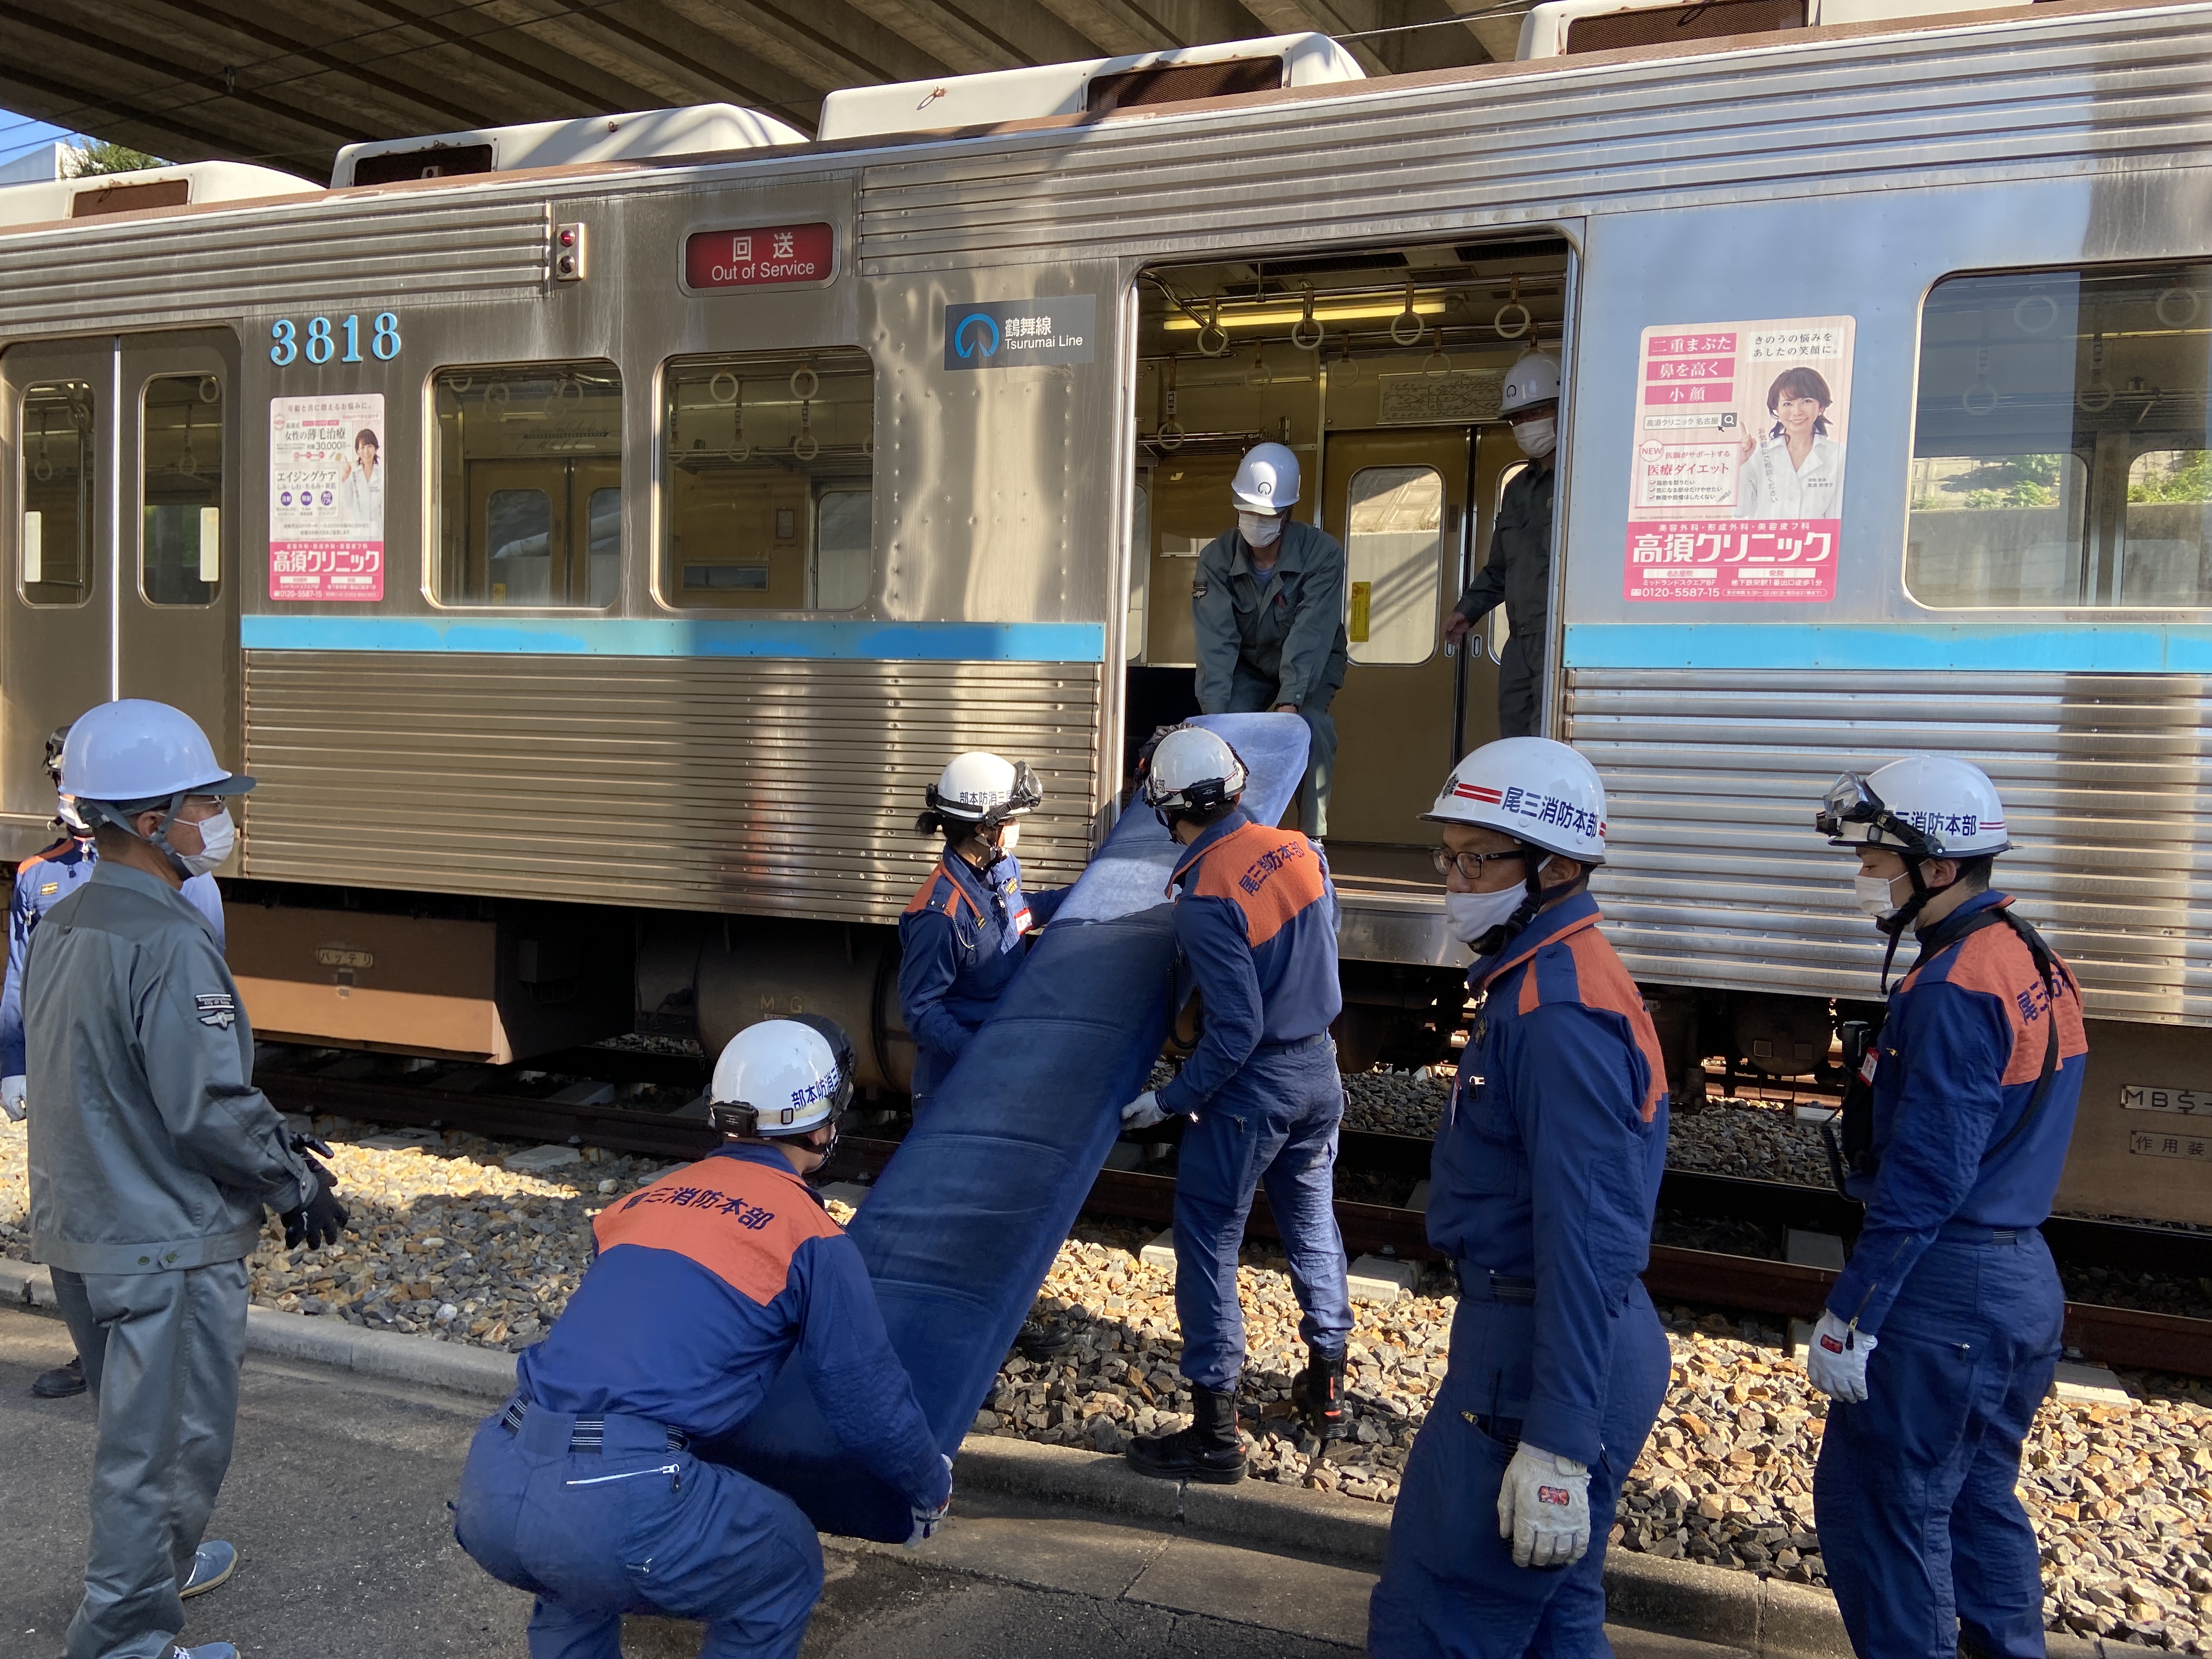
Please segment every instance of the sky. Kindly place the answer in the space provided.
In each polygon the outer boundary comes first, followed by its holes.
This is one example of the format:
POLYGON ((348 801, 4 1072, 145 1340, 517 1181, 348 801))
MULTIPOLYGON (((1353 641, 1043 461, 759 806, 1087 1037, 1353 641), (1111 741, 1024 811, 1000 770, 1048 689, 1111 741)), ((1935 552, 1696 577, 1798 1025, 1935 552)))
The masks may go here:
POLYGON ((10 112, 0 111, 0 166, 15 161, 42 144, 54 139, 79 137, 64 129, 10 112))

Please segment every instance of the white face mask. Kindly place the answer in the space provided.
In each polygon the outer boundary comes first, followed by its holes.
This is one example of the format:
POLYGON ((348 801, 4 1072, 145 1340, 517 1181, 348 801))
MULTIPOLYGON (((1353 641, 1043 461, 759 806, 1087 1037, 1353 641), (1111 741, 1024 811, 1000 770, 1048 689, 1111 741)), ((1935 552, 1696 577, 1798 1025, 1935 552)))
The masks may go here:
POLYGON ((1018 820, 1008 821, 1004 826, 998 844, 1000 853, 1011 854, 1015 851, 1019 842, 1020 830, 1018 820))
POLYGON ((1555 447, 1557 436, 1557 417, 1547 416, 1516 423, 1512 428, 1516 441, 1527 456, 1532 459, 1540 459, 1551 454, 1555 447))
POLYGON ((1518 884, 1492 892, 1447 892, 1446 897, 1448 932, 1459 942, 1471 946, 1491 930, 1508 921, 1527 896, 1525 886, 1518 884))
POLYGON ((1276 543, 1282 532, 1283 519, 1273 514, 1262 514, 1240 511, 1237 516, 1239 532, 1249 544, 1257 548, 1263 548, 1276 543))
POLYGON ((196 854, 178 854, 179 858, 193 876, 211 873, 230 857, 235 843, 235 824, 225 807, 215 816, 195 825, 204 842, 204 851, 196 854))
POLYGON ((1878 921, 1886 921, 1894 917, 1899 907, 1893 899, 1893 879, 1862 872, 1854 878, 1854 894, 1856 903, 1863 911, 1878 921))

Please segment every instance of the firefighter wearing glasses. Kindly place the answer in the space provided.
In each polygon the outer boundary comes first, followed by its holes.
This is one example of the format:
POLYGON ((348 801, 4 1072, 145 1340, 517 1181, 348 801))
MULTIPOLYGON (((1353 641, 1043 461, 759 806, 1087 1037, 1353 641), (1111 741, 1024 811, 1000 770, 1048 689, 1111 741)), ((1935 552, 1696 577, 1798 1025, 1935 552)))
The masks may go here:
POLYGON ((1605 1654, 1603 1553, 1622 1484, 1654 1425, 1671 1369, 1665 1330, 1640 1282, 1666 1154, 1666 1087, 1657 1038, 1636 986, 1603 935, 1587 878, 1605 857, 1605 794, 1594 769, 1564 744, 1518 737, 1487 744, 1459 763, 1426 817, 1440 825, 1450 930, 1475 952, 1468 981, 1481 1000, 1432 1155, 1427 1236, 1455 1265, 1461 1289, 1446 1376, 1413 1447, 1393 1518, 1386 1568, 1371 1599, 1369 1650, 1379 1659, 1474 1659, 1605 1654))
POLYGON ((491 1576, 537 1596, 527 1637, 532 1659, 620 1659, 621 1617, 633 1611, 703 1620, 708 1657, 796 1655, 823 1579, 816 1531, 789 1498, 689 1449, 734 1433, 753 1413, 787 1362, 802 1362, 830 1433, 912 1505, 912 1545, 929 1537, 950 1502, 951 1468, 924 1420, 859 1253, 806 1182, 831 1157, 852 1086, 851 1045, 834 1024, 813 1019, 761 1021, 731 1039, 714 1066, 708 1121, 726 1139, 718 1151, 609 1206, 593 1221, 596 1259, 547 1338, 518 1360, 518 1393, 474 1437, 455 1507, 457 1539, 491 1576))
POLYGON ((2063 1294, 2039 1226, 2050 1213, 2073 1127, 2087 1045, 2074 975, 1990 883, 1993 859, 2011 848, 2001 802, 1987 775, 1963 760, 1917 755, 1837 781, 1815 828, 1857 855, 1856 899, 1889 941, 1882 975, 1908 927, 1917 934, 1918 960, 1893 993, 1880 1033, 1867 1044, 1845 1114, 1845 1189, 1868 1208, 1850 1261, 1832 1291, 1808 1352, 1812 1382, 1832 1397, 1814 1480, 1826 1570, 1856 1651, 1863 1656, 2031 1659, 2045 1652, 2038 1545, 2015 1492, 2021 1443, 2059 1356, 2063 1294))
POLYGON ((1029 933, 1048 923, 1066 894, 1066 888, 1024 894, 1017 857, 1020 819, 1042 804, 1042 787, 1027 764, 979 751, 957 756, 926 794, 927 809, 916 821, 918 833, 941 835, 945 844, 939 864, 913 896, 901 921, 900 1000, 907 1028, 916 1042, 916 1054, 910 1091, 916 1121, 923 1115, 945 1077, 1018 970, 1026 953, 1029 933))

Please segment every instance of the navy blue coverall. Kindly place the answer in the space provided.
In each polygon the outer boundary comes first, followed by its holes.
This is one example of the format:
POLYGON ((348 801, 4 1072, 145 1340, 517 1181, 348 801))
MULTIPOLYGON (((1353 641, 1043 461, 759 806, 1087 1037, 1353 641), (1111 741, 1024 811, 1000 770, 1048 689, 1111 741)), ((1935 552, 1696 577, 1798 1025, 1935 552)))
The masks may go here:
POLYGON ((1665 1395, 1671 1364, 1665 1332, 1640 1282, 1664 1164, 1668 1127, 1664 1073, 1656 1034, 1636 986, 1600 932, 1595 899, 1580 890, 1544 909, 1494 957, 1477 961, 1469 984, 1485 994, 1433 1152, 1427 1236, 1457 1267, 1461 1286, 1447 1374, 1413 1446, 1393 1520, 1386 1569, 1371 1598, 1369 1650, 1380 1659, 1604 1656, 1612 1652, 1604 1637, 1603 1554, 1624 1479, 1639 1455, 1665 1395), (1564 1571, 1516 1567, 1495 1512, 1505 1469, 1521 1440, 1588 1464, 1591 1547, 1564 1571))
POLYGON ((538 1597, 528 1632, 532 1659, 620 1659, 621 1615, 649 1611, 707 1623, 702 1659, 796 1655, 823 1578, 817 1534, 791 1499, 732 1468, 695 1458, 687 1444, 730 1435, 750 1416, 795 1350, 836 1437, 918 1508, 942 1505, 951 1478, 895 1351, 858 1250, 777 1150, 732 1143, 609 1206, 593 1222, 598 1255, 546 1340, 519 1359, 517 1395, 474 1437, 456 1505, 456 1538, 492 1576, 538 1597))
POLYGON ((1285 1249, 1304 1341, 1317 1352, 1341 1357, 1352 1327, 1345 1255, 1333 1207, 1333 1171, 1345 1098, 1328 1029, 1342 1006, 1336 945, 1338 902, 1322 852, 1304 835, 1261 825, 1238 807, 1183 849, 1172 880, 1182 888, 1172 909, 1180 970, 1202 997, 1203 1034, 1176 1079, 1157 1095, 1163 1113, 1195 1115, 1181 1141, 1173 1223, 1183 1376, 1217 1393, 1233 1390, 1245 1357, 1245 1332, 1237 1291, 1237 1254, 1255 1189, 1263 1180, 1285 1249))
POLYGON ((1018 860, 1006 854, 984 875, 949 849, 909 902, 901 922, 900 998, 906 1024, 918 1046, 910 1091, 915 1116, 920 1120, 935 1091, 1018 970, 1027 953, 1027 932, 1048 923, 1070 890, 1058 889, 1024 894, 1018 860))
POLYGON ((1856 1652, 1903 1659, 1966 1653, 1994 1659, 2039 1659, 2045 1651, 2039 1547, 2015 1492, 2022 1441, 2051 1383, 2061 1349, 2063 1294, 2039 1225, 2050 1215, 2072 1132, 2087 1050, 2078 990, 2063 962, 2054 965, 2055 998, 2047 994, 2027 945, 2002 922, 1964 934, 1973 918, 2012 900, 1994 890, 1974 897, 1920 934, 1920 958, 1891 997, 1872 1076, 1875 1176, 1852 1182, 1869 1210, 1851 1256, 1826 1304, 1837 1317, 1876 1336, 1863 1402, 1830 1404, 1814 1482, 1818 1526, 1829 1577, 1856 1652), (2055 1001, 2058 1060, 2040 1107, 2023 1126, 2048 1048, 2055 1001))

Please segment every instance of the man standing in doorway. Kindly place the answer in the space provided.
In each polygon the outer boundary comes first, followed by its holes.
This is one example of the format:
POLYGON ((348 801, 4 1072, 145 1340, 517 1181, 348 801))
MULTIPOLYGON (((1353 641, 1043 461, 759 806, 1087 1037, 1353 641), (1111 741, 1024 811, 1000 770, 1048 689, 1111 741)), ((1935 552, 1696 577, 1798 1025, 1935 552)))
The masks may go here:
POLYGON ((1504 383, 1500 407, 1529 463, 1505 486, 1487 562, 1457 602, 1443 629, 1447 643, 1462 642, 1477 622, 1503 602, 1510 628, 1498 676, 1498 737, 1538 736, 1548 616, 1549 564, 1553 533, 1560 370, 1555 359, 1532 351, 1516 362, 1504 383))
POLYGON ((1237 523, 1200 551, 1192 592, 1198 663, 1195 691, 1202 713, 1297 713, 1310 727, 1309 769, 1299 793, 1300 828, 1316 842, 1325 836, 1337 732, 1328 708, 1345 679, 1349 658, 1345 610, 1346 559, 1342 545, 1316 526, 1290 517, 1301 489, 1298 462, 1287 446, 1259 443, 1243 458, 1231 484, 1237 523))

